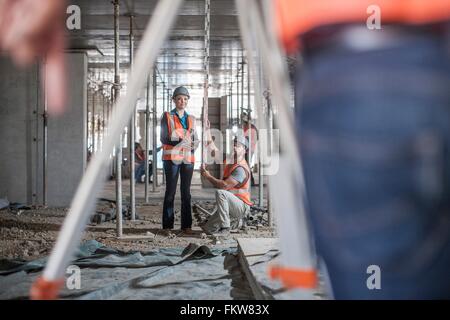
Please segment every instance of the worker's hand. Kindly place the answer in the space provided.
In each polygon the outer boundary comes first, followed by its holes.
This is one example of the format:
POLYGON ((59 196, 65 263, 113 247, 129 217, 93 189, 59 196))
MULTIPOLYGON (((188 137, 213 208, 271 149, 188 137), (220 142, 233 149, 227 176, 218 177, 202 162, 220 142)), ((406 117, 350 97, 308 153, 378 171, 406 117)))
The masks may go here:
POLYGON ((206 165, 204 164, 202 164, 200 168, 200 172, 203 177, 207 177, 209 174, 208 170, 206 169, 206 165))
POLYGON ((186 136, 182 141, 180 144, 180 146, 184 148, 184 149, 191 150, 193 149, 192 140, 190 137, 186 136))
POLYGON ((35 58, 45 58, 46 62, 46 71, 41 73, 45 78, 45 82, 47 90, 48 111, 52 114, 62 113, 65 102, 65 70, 64 57, 65 37, 64 33, 65 28, 64 24, 65 4, 65 0, 0 0, 0 50, 4 51, 11 56, 16 63, 21 66, 29 65, 34 62, 35 58))

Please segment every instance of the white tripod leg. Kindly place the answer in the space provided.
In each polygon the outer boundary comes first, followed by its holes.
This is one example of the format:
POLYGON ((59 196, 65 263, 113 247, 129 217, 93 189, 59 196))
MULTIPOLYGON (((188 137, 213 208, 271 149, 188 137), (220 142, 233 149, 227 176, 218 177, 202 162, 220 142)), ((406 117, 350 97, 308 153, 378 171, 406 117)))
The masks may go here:
POLYGON ((31 297, 37 299, 47 298, 56 299, 59 290, 58 285, 65 274, 65 270, 81 240, 83 231, 95 205, 96 199, 104 184, 108 157, 130 119, 133 113, 138 96, 146 81, 165 39, 169 32, 182 0, 172 0, 170 1, 159 1, 145 32, 140 48, 137 53, 133 71, 130 75, 126 96, 120 98, 114 110, 108 130, 109 134, 105 140, 103 149, 94 156, 79 185, 69 211, 44 271, 43 275, 33 286, 31 290, 31 297))

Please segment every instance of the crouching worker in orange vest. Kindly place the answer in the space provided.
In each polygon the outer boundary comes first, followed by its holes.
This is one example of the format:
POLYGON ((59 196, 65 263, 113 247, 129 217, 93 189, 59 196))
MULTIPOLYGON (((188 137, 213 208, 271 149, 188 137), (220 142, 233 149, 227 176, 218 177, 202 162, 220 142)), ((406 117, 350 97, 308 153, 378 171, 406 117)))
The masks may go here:
POLYGON ((192 233, 191 227, 192 223, 191 197, 190 190, 195 160, 194 153, 199 144, 196 132, 196 122, 194 117, 186 112, 186 108, 190 97, 188 90, 184 87, 179 87, 175 89, 172 97, 175 107, 172 111, 164 113, 161 119, 161 132, 160 139, 163 145, 163 163, 166 180, 166 187, 163 208, 162 227, 169 230, 174 228, 174 201, 178 179, 179 175, 181 178, 181 183, 180 187, 181 195, 181 230, 187 234, 192 233))
POLYGON ((232 229, 237 229, 242 225, 242 221, 245 216, 249 214, 251 205, 250 182, 250 168, 245 158, 246 150, 249 147, 247 138, 241 136, 234 139, 233 163, 225 164, 223 175, 223 181, 212 176, 206 169, 204 163, 201 168, 201 174, 218 189, 215 193, 217 210, 206 222, 202 227, 204 231, 210 233, 227 234, 232 229))

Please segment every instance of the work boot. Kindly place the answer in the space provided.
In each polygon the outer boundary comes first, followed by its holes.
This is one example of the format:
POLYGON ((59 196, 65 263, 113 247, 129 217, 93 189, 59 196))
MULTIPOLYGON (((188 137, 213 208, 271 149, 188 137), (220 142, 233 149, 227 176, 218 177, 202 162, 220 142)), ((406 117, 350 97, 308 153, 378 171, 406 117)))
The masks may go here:
POLYGON ((168 236, 172 234, 173 234, 173 229, 172 229, 166 228, 168 229, 162 229, 161 232, 162 235, 167 237, 168 236))
POLYGON ((214 233, 214 235, 219 236, 226 236, 230 235, 230 228, 221 228, 221 229, 214 233))

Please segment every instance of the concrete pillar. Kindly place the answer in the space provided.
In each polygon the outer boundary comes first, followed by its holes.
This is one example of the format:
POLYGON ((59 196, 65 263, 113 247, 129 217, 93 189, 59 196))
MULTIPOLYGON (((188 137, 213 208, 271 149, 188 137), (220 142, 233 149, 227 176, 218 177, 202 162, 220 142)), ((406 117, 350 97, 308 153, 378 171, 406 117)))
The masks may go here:
POLYGON ((7 197, 10 202, 17 202, 27 204, 39 204, 38 191, 42 186, 38 183, 43 180, 37 178, 43 167, 39 164, 39 156, 42 152, 39 147, 40 136, 43 132, 39 126, 39 121, 42 125, 42 103, 41 90, 39 86, 39 70, 36 65, 25 70, 16 68, 9 58, 0 57, 0 166, 0 198, 7 197))
POLYGON ((55 118, 49 118, 48 125, 48 205, 52 207, 69 206, 74 195, 79 182, 86 168, 86 133, 87 91, 87 55, 84 53, 69 53, 66 55, 68 66, 68 74, 70 87, 68 91, 68 102, 66 106, 67 110, 61 117, 55 118))

